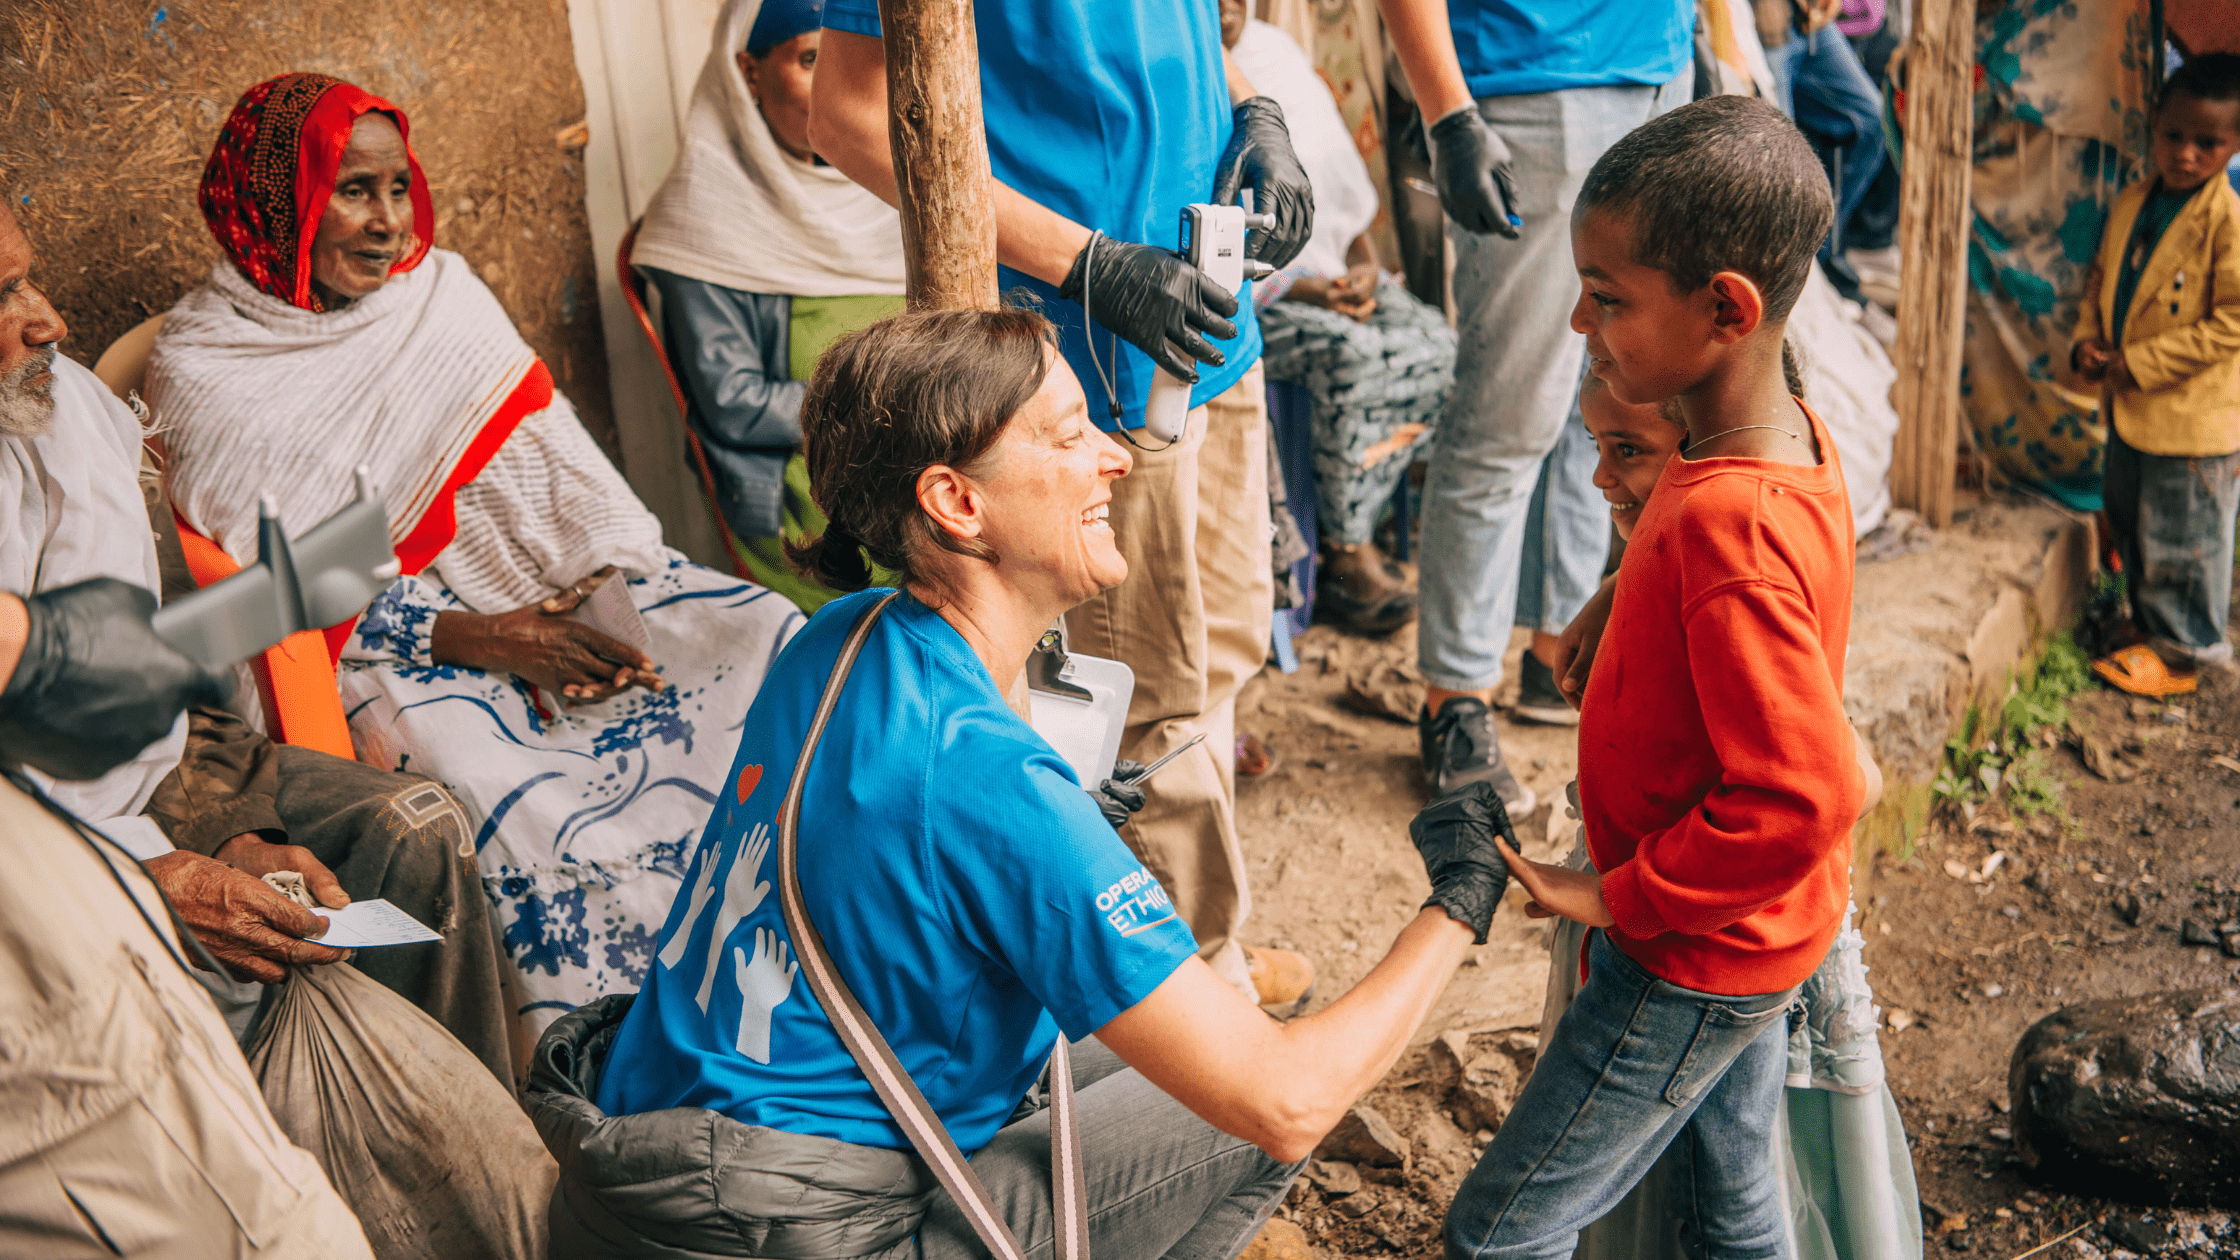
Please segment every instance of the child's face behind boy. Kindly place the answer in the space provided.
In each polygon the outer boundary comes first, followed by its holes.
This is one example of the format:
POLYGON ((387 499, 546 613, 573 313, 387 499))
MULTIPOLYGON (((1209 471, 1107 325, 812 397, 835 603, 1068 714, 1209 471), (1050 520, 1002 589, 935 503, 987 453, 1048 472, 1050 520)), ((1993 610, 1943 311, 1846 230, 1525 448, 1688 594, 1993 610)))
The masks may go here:
POLYGON ((1583 290, 1571 316, 1571 327, 1586 336, 1591 374, 1604 382, 1617 402, 1632 405, 1653 404, 1689 391, 1710 374, 1720 360, 1720 350, 1756 328, 1755 317, 1740 327, 1728 289, 1741 277, 1723 271, 1696 293, 1678 293, 1667 272, 1634 261, 1632 222, 1618 215, 1597 209, 1575 225, 1571 240, 1583 290))
POLYGON ((1666 413, 1663 405, 1639 405, 1620 402, 1602 380, 1590 376, 1582 385, 1579 404, 1585 426, 1596 442, 1600 457, 1592 482, 1611 504, 1611 521, 1621 537, 1628 540, 1668 461, 1677 453, 1686 428, 1666 413))
POLYGON ((2152 150, 2157 171, 2164 189, 2179 192, 2200 188, 2211 177, 2222 178, 2234 153, 2240 150, 2240 100, 2205 100, 2186 91, 2176 89, 2156 114, 2152 150))

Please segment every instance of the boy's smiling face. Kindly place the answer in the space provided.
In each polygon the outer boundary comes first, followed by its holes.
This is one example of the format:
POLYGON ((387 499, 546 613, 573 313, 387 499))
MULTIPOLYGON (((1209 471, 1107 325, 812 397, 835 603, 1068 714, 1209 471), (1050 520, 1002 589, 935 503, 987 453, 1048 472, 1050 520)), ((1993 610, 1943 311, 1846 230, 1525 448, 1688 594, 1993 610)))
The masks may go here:
POLYGON ((1619 401, 1601 378, 1591 376, 1582 384, 1579 405, 1586 429, 1595 440, 1600 457, 1592 481, 1609 502, 1613 525, 1622 538, 1630 539, 1634 527, 1667 462, 1675 455, 1686 432, 1684 426, 1666 415, 1662 404, 1629 404, 1619 401))
POLYGON ((2234 153, 2240 150, 2240 100, 2205 100, 2186 91, 2176 89, 2155 116, 2152 147, 2153 158, 2163 186, 2172 191, 2188 191, 2199 188, 2211 177, 2222 178, 2234 153))
POLYGON ((1694 294, 1677 294, 1667 272, 1633 261, 1633 224, 1612 212, 1595 210, 1573 226, 1572 245, 1583 290, 1571 316, 1570 327, 1586 336, 1592 374, 1607 384, 1619 403, 1654 404, 1693 387, 1711 367, 1718 299, 1711 286, 1694 294))

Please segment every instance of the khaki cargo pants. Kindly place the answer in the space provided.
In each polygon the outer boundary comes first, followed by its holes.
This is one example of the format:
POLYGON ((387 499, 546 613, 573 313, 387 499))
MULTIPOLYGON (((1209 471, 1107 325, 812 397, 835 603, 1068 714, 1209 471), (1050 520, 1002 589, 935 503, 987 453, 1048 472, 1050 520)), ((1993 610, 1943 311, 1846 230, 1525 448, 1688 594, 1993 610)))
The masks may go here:
POLYGON ((1264 378, 1257 364, 1236 385, 1190 415, 1184 437, 1172 448, 1150 452, 1130 446, 1134 469, 1115 484, 1109 519, 1129 568, 1128 580, 1073 609, 1067 616, 1068 650, 1123 661, 1134 671, 1135 686, 1121 756, 1147 763, 1202 731, 1207 740, 1149 781, 1146 806, 1121 834, 1173 899, 1215 972, 1249 996, 1253 993, 1238 935, 1251 906, 1235 823, 1235 697, 1268 658, 1273 611, 1264 378))

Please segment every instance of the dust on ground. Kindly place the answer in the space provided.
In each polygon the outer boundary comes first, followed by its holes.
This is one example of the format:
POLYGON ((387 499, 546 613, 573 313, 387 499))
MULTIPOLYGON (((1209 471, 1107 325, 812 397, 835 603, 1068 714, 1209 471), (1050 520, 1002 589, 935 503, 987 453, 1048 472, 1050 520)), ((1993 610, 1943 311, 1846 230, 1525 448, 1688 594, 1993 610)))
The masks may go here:
MULTIPOLYGON (((2080 1226, 2102 1247, 2101 1227, 2134 1209, 2038 1182, 2011 1155, 2005 1080, 2012 1048, 2032 1022, 2075 1002, 2234 982, 2238 963, 2213 947, 2180 945, 2180 919, 2229 912, 2240 889, 2240 792, 2240 759, 2240 681, 2212 672, 2196 695, 2152 703, 2097 689, 2074 699, 2069 729, 2051 734, 2070 820, 2019 825, 1993 811, 1939 823, 1911 855, 1882 854, 1860 888, 1870 978, 1886 1017, 1881 1040, 1919 1176, 1927 1253, 2014 1257, 2080 1226), (2098 760, 2120 783, 2087 770, 2078 741, 2087 734, 2114 757, 2098 760), (2137 923, 2127 921, 2129 896, 2139 897, 2137 923)), ((1347 680, 1372 693, 1413 667, 1414 626, 1378 641, 1317 627, 1302 638, 1296 674, 1264 673, 1240 698, 1238 728, 1263 734, 1283 760, 1268 776, 1240 785, 1238 812, 1255 899, 1248 937, 1306 951, 1321 972, 1311 1010, 1361 979, 1428 891, 1405 826, 1425 798, 1412 724, 1364 713, 1347 680)), ((1507 1057, 1521 1076, 1529 1072, 1549 964, 1540 928, 1508 905, 1457 976, 1411 1050, 1364 1102, 1389 1122, 1399 1166, 1321 1164, 1295 1188, 1283 1212, 1324 1255, 1438 1257, 1442 1212, 1490 1133, 1458 1124, 1445 1101, 1454 1061, 1507 1057), (1449 1048, 1426 1043, 1452 1030, 1449 1048)), ((1517 828, 1530 856, 1545 861, 1568 836, 1548 837, 1551 806, 1577 768, 1574 729, 1511 724, 1504 713, 1499 732, 1512 766, 1542 802, 1517 828)))

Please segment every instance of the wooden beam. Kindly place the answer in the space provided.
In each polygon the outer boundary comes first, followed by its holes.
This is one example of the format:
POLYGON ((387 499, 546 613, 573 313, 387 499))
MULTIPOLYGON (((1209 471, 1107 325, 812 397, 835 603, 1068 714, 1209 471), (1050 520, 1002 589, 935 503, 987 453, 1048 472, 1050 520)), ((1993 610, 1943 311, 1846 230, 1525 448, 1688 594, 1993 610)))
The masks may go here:
POLYGON ((890 139, 899 194, 909 305, 912 309, 994 308, 997 304, 996 237, 989 159, 982 119, 979 67, 972 0, 879 0, 890 106, 890 139))
POLYGON ((1971 216, 1970 198, 1974 5, 1971 0, 1915 0, 1915 17, 1904 63, 1904 141, 1899 228, 1902 257, 1894 362, 1898 375, 1891 394, 1899 419, 1890 478, 1894 503, 1918 512, 1934 527, 1948 526, 1953 514, 1957 448, 1962 420, 1959 385, 1965 315, 1967 230, 1971 216))

